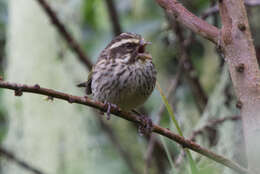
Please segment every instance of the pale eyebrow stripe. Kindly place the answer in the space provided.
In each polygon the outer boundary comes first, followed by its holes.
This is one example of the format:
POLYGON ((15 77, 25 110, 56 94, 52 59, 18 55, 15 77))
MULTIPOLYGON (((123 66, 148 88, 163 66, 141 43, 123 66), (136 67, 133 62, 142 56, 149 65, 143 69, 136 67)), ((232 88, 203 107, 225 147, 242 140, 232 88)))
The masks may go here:
POLYGON ((137 39, 124 39, 126 40, 122 40, 111 45, 110 48, 112 49, 120 46, 121 45, 122 45, 129 42, 133 43, 137 43, 141 42, 137 39))

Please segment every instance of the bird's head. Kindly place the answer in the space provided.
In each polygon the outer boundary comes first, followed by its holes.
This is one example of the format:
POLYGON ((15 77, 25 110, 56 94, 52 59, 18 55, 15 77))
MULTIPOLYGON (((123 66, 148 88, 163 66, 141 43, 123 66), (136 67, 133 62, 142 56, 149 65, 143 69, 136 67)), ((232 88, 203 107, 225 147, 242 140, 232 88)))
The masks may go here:
POLYGON ((140 35, 132 33, 123 33, 113 39, 106 48, 107 52, 109 56, 109 59, 120 59, 124 62, 129 63, 134 62, 140 60, 144 61, 151 60, 152 58, 150 54, 146 52, 145 48, 148 44, 152 44, 150 42, 146 42, 140 35))

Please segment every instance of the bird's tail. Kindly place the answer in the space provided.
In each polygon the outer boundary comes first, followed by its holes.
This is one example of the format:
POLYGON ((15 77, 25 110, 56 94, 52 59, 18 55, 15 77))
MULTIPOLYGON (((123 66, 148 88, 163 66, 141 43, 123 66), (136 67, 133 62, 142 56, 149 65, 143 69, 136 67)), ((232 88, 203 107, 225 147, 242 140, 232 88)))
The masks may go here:
POLYGON ((87 82, 82 82, 84 83, 77 84, 77 87, 87 87, 87 82))

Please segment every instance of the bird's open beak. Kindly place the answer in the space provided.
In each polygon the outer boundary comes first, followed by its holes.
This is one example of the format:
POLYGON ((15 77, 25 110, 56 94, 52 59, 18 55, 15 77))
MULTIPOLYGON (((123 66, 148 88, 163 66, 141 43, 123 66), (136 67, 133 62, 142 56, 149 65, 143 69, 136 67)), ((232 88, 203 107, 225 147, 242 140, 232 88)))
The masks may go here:
POLYGON ((151 42, 147 42, 142 39, 141 41, 140 39, 140 45, 145 47, 146 46, 152 44, 151 42))
POLYGON ((140 59, 145 60, 146 59, 150 59, 151 61, 152 57, 149 53, 139 53, 138 55, 140 59))
POLYGON ((153 44, 151 43, 153 42, 144 42, 143 44, 144 46, 149 45, 153 44))
POLYGON ((139 58, 143 60, 148 59, 152 59, 152 57, 149 53, 145 52, 145 47, 148 45, 153 44, 151 42, 147 42, 142 39, 140 42, 140 47, 138 53, 139 58))

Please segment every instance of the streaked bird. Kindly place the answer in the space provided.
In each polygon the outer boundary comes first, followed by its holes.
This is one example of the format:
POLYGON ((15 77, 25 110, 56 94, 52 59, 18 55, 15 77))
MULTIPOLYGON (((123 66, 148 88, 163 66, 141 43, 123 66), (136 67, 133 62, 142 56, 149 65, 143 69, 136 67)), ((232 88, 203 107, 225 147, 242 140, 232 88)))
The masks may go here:
POLYGON ((111 106, 117 106, 122 109, 128 111, 136 108, 142 105, 146 101, 153 91, 156 83, 156 70, 150 54, 146 52, 145 48, 150 43, 145 41, 140 35, 132 33, 123 33, 113 39, 100 54, 98 59, 88 76, 88 80, 85 82, 78 85, 80 87, 85 87, 88 95, 92 94, 94 100, 108 104, 108 115, 109 115, 111 106))

